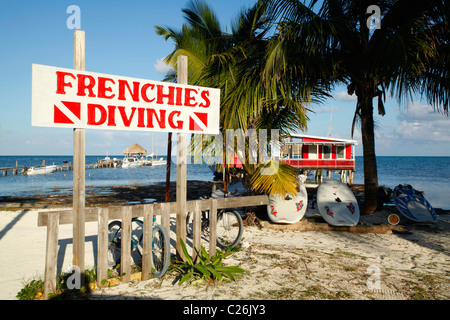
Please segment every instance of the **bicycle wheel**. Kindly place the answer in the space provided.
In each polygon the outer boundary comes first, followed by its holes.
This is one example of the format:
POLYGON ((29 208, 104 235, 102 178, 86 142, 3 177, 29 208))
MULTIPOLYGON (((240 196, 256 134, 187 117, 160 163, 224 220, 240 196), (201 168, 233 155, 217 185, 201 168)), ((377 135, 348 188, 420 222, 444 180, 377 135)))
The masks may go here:
POLYGON ((223 250, 229 247, 233 247, 237 245, 241 239, 243 231, 243 223, 242 219, 240 215, 237 211, 226 211, 218 214, 217 218, 216 235, 217 243, 223 250))
MULTIPOLYGON (((193 229, 194 231, 193 224, 193 216, 194 216, 192 212, 188 212, 186 216, 186 236, 190 238, 193 238, 193 229)), ((209 220, 206 215, 208 211, 202 211, 201 216, 201 228, 202 232, 208 228, 209 224, 209 220)))
POLYGON ((156 224, 153 228, 152 245, 152 267, 154 270, 153 275, 157 277, 162 277, 167 271, 169 267, 170 263, 170 239, 167 231, 164 227, 156 224))
POLYGON ((120 263, 121 255, 121 221, 112 221, 108 226, 108 267, 114 268, 120 263))
POLYGON ((192 212, 188 212, 186 216, 186 235, 187 237, 192 238, 193 236, 193 214, 192 212))

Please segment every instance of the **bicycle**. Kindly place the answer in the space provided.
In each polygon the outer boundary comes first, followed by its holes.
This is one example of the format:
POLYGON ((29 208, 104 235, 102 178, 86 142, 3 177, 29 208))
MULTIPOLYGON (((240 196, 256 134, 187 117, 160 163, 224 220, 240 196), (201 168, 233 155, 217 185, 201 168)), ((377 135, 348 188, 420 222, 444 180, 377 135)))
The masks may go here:
MULTIPOLYGON (((157 217, 153 217, 152 240, 152 265, 153 275, 159 278, 163 276, 168 270, 170 263, 170 239, 167 230, 162 226, 155 223, 157 217)), ((116 268, 120 263, 121 255, 121 235, 122 227, 120 221, 112 221, 108 226, 108 267, 116 268)), ((143 222, 137 218, 132 218, 131 239, 131 252, 136 251, 142 258, 143 244, 143 222)))
MULTIPOLYGON (((217 214, 216 233, 216 239, 218 246, 225 250, 230 247, 233 248, 240 242, 243 232, 243 222, 240 214, 236 210, 226 211, 220 209, 217 214)), ((202 233, 208 230, 210 225, 209 210, 205 211, 202 211, 201 220, 201 229, 202 233)), ((193 213, 189 212, 186 217, 186 235, 191 238, 193 237, 193 213)))

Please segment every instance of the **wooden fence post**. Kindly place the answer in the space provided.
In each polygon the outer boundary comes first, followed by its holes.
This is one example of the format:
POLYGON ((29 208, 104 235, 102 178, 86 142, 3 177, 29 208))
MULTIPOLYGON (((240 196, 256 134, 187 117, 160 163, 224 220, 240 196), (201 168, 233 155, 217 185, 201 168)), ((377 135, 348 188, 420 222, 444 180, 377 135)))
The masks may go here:
POLYGON ((58 244, 59 224, 59 212, 48 212, 47 233, 46 254, 44 286, 44 299, 48 299, 48 295, 51 293, 55 293, 56 289, 57 261, 58 244))
POLYGON ((121 266, 120 264, 121 281, 125 282, 129 282, 131 279, 131 230, 132 206, 124 206, 121 208, 122 212, 122 223, 121 228, 122 226, 121 245, 121 266))
POLYGON ((153 218, 153 206, 148 206, 148 210, 146 205, 144 208, 143 235, 143 244, 142 263, 142 267, 141 280, 148 280, 151 274, 152 260, 152 240, 153 218))
POLYGON ((197 262, 197 256, 196 249, 199 253, 200 252, 201 246, 201 213, 199 207, 198 202, 195 202, 195 204, 193 214, 193 251, 192 255, 194 263, 197 262))
POLYGON ((216 236, 217 224, 217 200, 215 199, 211 199, 210 211, 209 216, 209 224, 210 222, 209 229, 210 233, 209 246, 209 253, 210 257, 214 256, 216 253, 216 236))
MULTIPOLYGON (((179 258, 185 261, 184 254, 181 247, 181 241, 186 242, 186 202, 187 188, 186 184, 187 174, 187 137, 185 133, 177 133, 177 169, 176 176, 177 174, 176 194, 177 210, 176 233, 176 248, 179 258)), ((187 84, 188 61, 187 56, 179 56, 177 62, 177 82, 180 84, 187 84)))
POLYGON ((97 260, 97 283, 98 287, 105 287, 102 283, 103 280, 107 279, 108 265, 108 228, 109 212, 108 208, 98 208, 98 237, 97 260))
POLYGON ((160 211, 161 217, 161 224, 167 231, 170 238, 170 203, 161 203, 161 207, 160 211))

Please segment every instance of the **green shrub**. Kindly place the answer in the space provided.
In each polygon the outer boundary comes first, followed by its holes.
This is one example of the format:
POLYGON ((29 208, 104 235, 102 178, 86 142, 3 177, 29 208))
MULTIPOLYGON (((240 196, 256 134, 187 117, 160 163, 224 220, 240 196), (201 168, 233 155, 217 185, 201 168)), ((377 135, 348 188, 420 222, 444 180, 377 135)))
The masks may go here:
POLYGON ((170 270, 178 273, 176 280, 180 284, 207 280, 211 282, 217 280, 219 281, 225 278, 235 281, 234 274, 246 272, 238 266, 227 266, 223 265, 222 260, 231 254, 231 252, 224 253, 218 249, 215 255, 210 258, 204 247, 202 245, 200 252, 194 247, 197 256, 195 264, 193 260, 188 254, 185 243, 180 238, 181 245, 186 261, 176 261, 171 265, 170 270))
POLYGON ((43 293, 44 282, 41 280, 33 280, 29 283, 26 283, 26 284, 16 296, 19 300, 29 300, 42 299, 43 293))
MULTIPOLYGON (((56 292, 48 295, 48 299, 86 299, 95 286, 96 276, 95 269, 86 270, 81 276, 81 285, 80 289, 69 289, 67 286, 67 282, 72 273, 66 273, 56 276, 56 292)), ((44 299, 43 293, 44 289, 44 280, 33 280, 27 284, 17 293, 16 297, 20 300, 40 300, 44 299)))

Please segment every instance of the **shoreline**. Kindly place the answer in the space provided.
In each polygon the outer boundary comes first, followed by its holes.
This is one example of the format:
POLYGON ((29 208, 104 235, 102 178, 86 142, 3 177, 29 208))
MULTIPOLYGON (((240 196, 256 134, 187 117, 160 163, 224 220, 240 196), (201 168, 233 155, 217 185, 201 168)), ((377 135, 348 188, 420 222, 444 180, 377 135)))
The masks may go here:
MULTIPOLYGON (((108 186, 86 186, 86 207, 99 207, 123 205, 127 205, 165 202, 165 195, 166 187, 165 182, 161 182, 151 185, 130 185, 108 186)), ((0 210, 15 209, 47 209, 68 208, 72 207, 72 198, 73 196, 71 188, 53 188, 58 193, 47 193, 24 196, 0 196, 0 210), (61 192, 61 190, 67 190, 67 192, 61 192)), ((213 184, 211 181, 195 180, 187 180, 187 200, 196 200, 206 195, 210 197, 213 184)), ((354 184, 349 187, 355 195, 360 206, 363 204, 364 185, 360 184, 354 184)), ((176 195, 176 182, 171 180, 170 187, 170 201, 175 201, 176 195)), ((450 209, 434 208, 437 214, 450 214, 450 209)), ((307 186, 308 195, 309 199, 316 191, 317 187, 311 186, 307 186)), ((385 206, 384 209, 390 210, 394 213, 398 213, 394 206, 385 206)))
MULTIPOLYGON (((86 207, 109 206, 143 203, 150 203, 149 200, 156 202, 165 202, 165 182, 161 182, 153 185, 131 185, 113 186, 86 186, 86 207)), ((6 208, 28 208, 32 209, 43 208, 64 208, 71 207, 73 194, 69 193, 43 194, 38 194, 27 196, 0 196, 0 210, 6 208)), ((207 194, 210 195, 212 185, 209 181, 189 180, 187 186, 187 200, 195 200, 207 194)), ((170 187, 170 191, 171 201, 174 201, 176 193, 176 182, 171 180, 170 187)), ((71 192, 71 188, 66 189, 71 192)), ((53 190, 62 190, 62 188, 53 190)))

